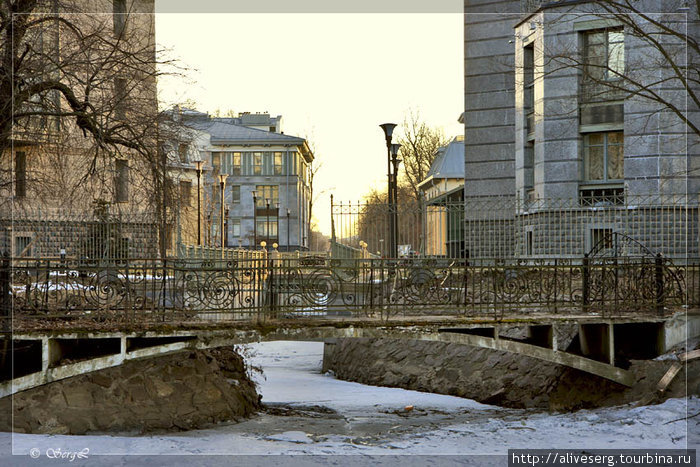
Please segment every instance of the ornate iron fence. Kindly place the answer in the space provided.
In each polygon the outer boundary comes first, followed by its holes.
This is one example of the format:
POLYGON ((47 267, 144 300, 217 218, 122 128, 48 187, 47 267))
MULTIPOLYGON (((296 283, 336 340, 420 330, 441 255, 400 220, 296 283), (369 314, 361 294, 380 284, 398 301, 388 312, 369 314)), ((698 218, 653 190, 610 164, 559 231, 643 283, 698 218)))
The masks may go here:
POLYGON ((201 323, 243 321, 265 318, 386 319, 397 317, 414 319, 468 316, 504 318, 537 314, 608 317, 649 314, 662 315, 685 305, 697 306, 698 262, 679 266, 660 256, 649 258, 600 258, 536 260, 457 260, 434 258, 391 260, 368 258, 361 259, 303 258, 270 258, 238 260, 125 260, 106 263, 36 259, 15 262, 10 270, 9 262, 4 262, 0 277, 6 283, 1 288, 12 302, 12 314, 16 325, 55 320, 74 326, 82 322, 111 324, 126 323, 201 323))

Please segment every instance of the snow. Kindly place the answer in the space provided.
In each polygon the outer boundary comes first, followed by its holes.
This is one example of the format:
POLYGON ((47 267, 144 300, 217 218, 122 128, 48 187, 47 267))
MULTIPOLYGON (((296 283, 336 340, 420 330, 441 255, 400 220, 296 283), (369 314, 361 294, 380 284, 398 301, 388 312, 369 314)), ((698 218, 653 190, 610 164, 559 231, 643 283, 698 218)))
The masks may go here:
POLYGON ((247 351, 254 363, 264 368, 265 378, 257 377, 264 402, 270 406, 298 412, 286 416, 267 412, 241 423, 222 424, 211 428, 180 433, 133 436, 94 435, 82 436, 64 436, 13 434, 13 453, 26 455, 34 447, 44 453, 48 447, 77 452, 88 447, 91 454, 170 455, 195 454, 315 454, 418 454, 445 455, 506 454, 508 449, 521 448, 676 448, 686 448, 687 428, 696 429, 696 419, 673 421, 700 411, 700 402, 697 398, 669 400, 660 405, 645 407, 626 406, 558 414, 498 408, 462 398, 392 388, 374 387, 340 380, 320 373, 323 343, 272 342, 250 345, 247 351), (408 404, 415 407, 409 412, 404 409, 408 404))

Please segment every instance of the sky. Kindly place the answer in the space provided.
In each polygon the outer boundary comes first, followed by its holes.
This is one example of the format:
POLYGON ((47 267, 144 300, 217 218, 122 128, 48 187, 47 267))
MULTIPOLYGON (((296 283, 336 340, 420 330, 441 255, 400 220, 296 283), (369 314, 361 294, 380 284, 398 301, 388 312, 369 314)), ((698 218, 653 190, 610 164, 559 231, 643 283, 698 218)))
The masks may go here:
POLYGON ((464 129, 457 121, 463 107, 463 17, 458 8, 449 12, 375 13, 360 12, 328 13, 245 13, 225 11, 216 13, 170 12, 156 15, 156 41, 187 69, 186 77, 163 78, 158 83, 161 106, 190 101, 201 111, 268 112, 273 116, 282 115, 282 130, 287 134, 308 138, 314 149, 319 170, 313 187, 318 197, 314 205, 314 215, 322 232, 330 232, 329 195, 333 193, 336 201, 358 201, 372 186, 386 191, 386 145, 379 123, 390 122, 400 124, 410 112, 417 112, 430 126, 442 128, 447 138, 462 134, 464 129))

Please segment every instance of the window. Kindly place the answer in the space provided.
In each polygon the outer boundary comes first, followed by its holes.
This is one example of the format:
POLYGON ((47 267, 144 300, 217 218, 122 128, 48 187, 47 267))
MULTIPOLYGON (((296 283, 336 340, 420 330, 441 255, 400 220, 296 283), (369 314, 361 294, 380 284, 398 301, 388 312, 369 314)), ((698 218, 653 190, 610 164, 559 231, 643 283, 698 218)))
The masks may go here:
POLYGON ((279 202, 279 186, 275 185, 256 185, 257 197, 257 202, 256 204, 258 208, 267 208, 266 200, 269 200, 270 208, 275 208, 277 203, 279 202))
POLYGON ((220 172, 221 168, 221 153, 217 152, 212 152, 212 165, 214 169, 216 172, 220 172))
POLYGON ((277 175, 283 175, 285 172, 285 168, 283 164, 283 154, 280 152, 275 152, 274 155, 274 174, 277 175))
POLYGON ((180 181, 180 198, 181 206, 186 207, 191 206, 191 185, 192 185, 190 181, 180 181))
POLYGON ((607 29, 591 31, 584 35, 584 43, 585 63, 584 74, 586 78, 594 80, 606 80, 619 79, 624 72, 625 63, 624 56, 624 34, 622 29, 607 29))
POLYGON ((225 173, 231 175, 241 175, 241 152, 226 152, 224 153, 216 153, 218 158, 220 159, 221 173, 225 173))
POLYGON ((528 136, 534 132, 534 46, 531 44, 523 48, 523 88, 524 98, 523 102, 526 132, 528 136))
POLYGON ((125 26, 126 22, 126 0, 113 0, 113 14, 114 34, 117 36, 121 36, 124 31, 125 26))
POLYGON ((260 175, 262 174, 263 156, 262 152, 254 152, 253 155, 253 174, 256 175, 260 175))
POLYGON ((527 232, 526 230, 526 255, 529 256, 533 255, 534 247, 533 235, 533 231, 532 230, 528 230, 527 232))
POLYGON ((15 154, 15 197, 26 197, 26 156, 25 152, 21 151, 17 151, 15 154))
POLYGON ((595 254, 613 248, 614 239, 613 230, 612 228, 591 228, 589 231, 589 254, 595 254))
POLYGON ((179 158, 181 163, 187 163, 188 161, 188 145, 185 143, 180 143, 178 147, 178 152, 179 158))
POLYGON ((233 204, 237 204, 240 203, 241 190, 241 186, 239 185, 232 185, 231 188, 231 199, 233 204))
POLYGON ((33 240, 31 236, 15 236, 15 247, 14 251, 15 257, 32 257, 32 246, 33 240))
POLYGON ((114 106, 115 118, 124 120, 126 116, 127 96, 127 84, 126 79, 118 77, 114 79, 114 106))
POLYGON ((115 202, 128 202, 129 194, 129 168, 127 160, 117 159, 115 162, 115 202))
POLYGON ((524 158, 523 162, 524 178, 524 187, 526 192, 532 190, 534 187, 534 146, 531 142, 527 142, 524 147, 524 158))
POLYGON ((240 219, 233 219, 231 220, 232 230, 232 236, 235 237, 240 237, 240 233, 241 221, 240 219))
POLYGON ((609 181, 621 181, 624 177, 624 141, 623 132, 608 132, 606 133, 592 133, 584 135, 584 179, 587 181, 602 182, 609 181))
POLYGON ((257 224, 257 236, 260 237, 270 239, 276 239, 278 235, 278 223, 277 219, 273 220, 268 220, 264 219, 257 219, 256 226, 257 224))

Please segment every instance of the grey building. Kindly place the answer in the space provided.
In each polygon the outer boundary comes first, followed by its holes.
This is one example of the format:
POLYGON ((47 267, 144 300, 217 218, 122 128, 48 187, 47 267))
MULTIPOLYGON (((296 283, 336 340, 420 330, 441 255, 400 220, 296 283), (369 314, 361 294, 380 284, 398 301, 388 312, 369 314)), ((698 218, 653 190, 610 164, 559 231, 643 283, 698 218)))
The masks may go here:
POLYGON ((238 119, 254 126, 261 125, 278 131, 281 117, 271 118, 265 114, 254 114, 257 118, 245 120, 251 115, 246 113, 239 118, 213 118, 198 112, 189 111, 182 114, 182 123, 194 132, 183 162, 190 164, 197 160, 204 160, 201 199, 201 215, 203 243, 212 246, 221 245, 221 211, 219 174, 226 174, 224 198, 224 245, 230 247, 254 248, 264 241, 270 246, 276 242, 282 252, 308 248, 310 223, 309 215, 310 172, 314 157, 305 139, 235 123, 238 119))
POLYGON ((575 257, 614 249, 616 254, 659 253, 675 257, 698 253, 697 202, 699 193, 697 135, 683 119, 697 122, 697 112, 683 86, 684 72, 674 73, 672 64, 686 64, 685 33, 698 30, 697 12, 690 12, 679 2, 652 1, 639 3, 639 11, 667 12, 642 18, 619 9, 614 2, 555 2, 549 3, 508 1, 497 3, 465 0, 465 209, 467 249, 475 256, 575 257), (664 34, 661 45, 653 46, 662 26, 674 33, 664 34))

